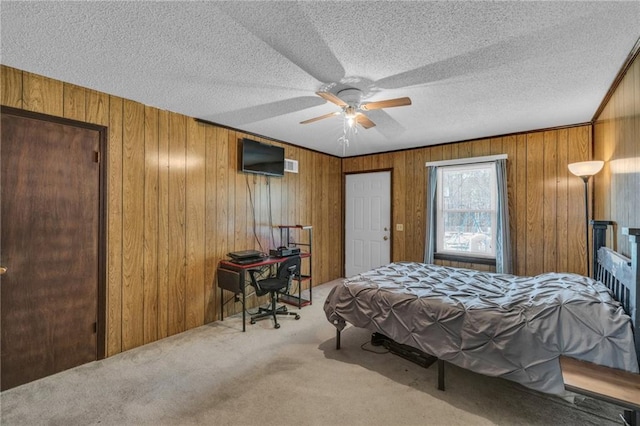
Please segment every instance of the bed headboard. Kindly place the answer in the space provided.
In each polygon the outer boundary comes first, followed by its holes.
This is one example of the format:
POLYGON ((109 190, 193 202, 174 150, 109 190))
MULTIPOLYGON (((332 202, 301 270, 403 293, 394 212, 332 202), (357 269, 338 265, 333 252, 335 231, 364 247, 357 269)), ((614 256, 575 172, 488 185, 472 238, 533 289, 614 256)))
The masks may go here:
POLYGON ((597 267, 594 272, 594 278, 603 283, 611 290, 615 297, 620 302, 627 313, 631 316, 635 341, 636 353, 640 363, 640 269, 639 260, 640 228, 622 228, 622 234, 629 237, 631 259, 606 247, 600 247, 597 251, 597 267))

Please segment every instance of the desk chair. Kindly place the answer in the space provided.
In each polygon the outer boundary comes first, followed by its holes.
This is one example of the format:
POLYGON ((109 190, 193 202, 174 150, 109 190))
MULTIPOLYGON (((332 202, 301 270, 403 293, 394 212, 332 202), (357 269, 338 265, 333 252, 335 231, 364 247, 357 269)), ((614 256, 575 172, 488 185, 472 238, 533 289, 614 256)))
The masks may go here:
POLYGON ((255 288, 257 296, 262 296, 270 293, 270 308, 266 308, 260 307, 258 313, 252 316, 250 322, 252 324, 259 320, 271 317, 273 317, 275 329, 280 328, 280 325, 277 320, 277 315, 293 315, 297 321, 300 317, 296 312, 289 312, 286 306, 277 307, 278 293, 282 293, 289 290, 294 275, 300 274, 301 260, 300 256, 292 256, 280 263, 277 270, 276 276, 260 280, 255 279, 260 270, 248 270, 251 280, 251 285, 255 288))

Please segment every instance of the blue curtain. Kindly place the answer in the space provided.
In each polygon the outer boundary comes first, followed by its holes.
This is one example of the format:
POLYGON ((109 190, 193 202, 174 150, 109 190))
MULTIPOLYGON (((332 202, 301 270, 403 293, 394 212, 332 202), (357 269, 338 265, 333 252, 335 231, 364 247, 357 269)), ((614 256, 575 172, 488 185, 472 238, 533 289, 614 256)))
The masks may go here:
POLYGON ((425 248, 424 263, 433 263, 434 261, 436 226, 436 210, 437 204, 436 197, 437 175, 437 167, 431 166, 427 168, 427 182, 426 205, 426 233, 425 248))
POLYGON ((495 162, 496 171, 497 193, 497 228, 496 267, 496 272, 499 273, 511 274, 513 272, 509 225, 508 197, 507 182, 506 159, 502 159, 495 162))

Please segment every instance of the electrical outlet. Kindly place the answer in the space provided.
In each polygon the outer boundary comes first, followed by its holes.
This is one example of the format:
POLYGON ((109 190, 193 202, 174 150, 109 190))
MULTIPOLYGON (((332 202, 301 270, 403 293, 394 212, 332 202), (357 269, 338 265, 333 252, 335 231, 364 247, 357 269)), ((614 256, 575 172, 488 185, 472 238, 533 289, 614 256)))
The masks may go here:
POLYGON ((404 229, 404 228, 403 224, 396 224, 396 231, 403 231, 404 229))

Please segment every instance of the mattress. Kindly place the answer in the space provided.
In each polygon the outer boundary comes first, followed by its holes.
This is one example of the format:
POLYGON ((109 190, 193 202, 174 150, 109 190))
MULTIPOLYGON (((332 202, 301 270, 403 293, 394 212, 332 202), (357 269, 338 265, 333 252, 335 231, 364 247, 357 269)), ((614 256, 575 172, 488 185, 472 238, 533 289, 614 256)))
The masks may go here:
POLYGON ((565 393, 558 358, 563 355, 637 373, 638 367, 630 318, 604 285, 587 277, 566 273, 546 273, 532 278, 410 262, 400 262, 387 265, 345 280, 332 289, 325 302, 324 309, 327 319, 341 331, 347 323, 385 335, 399 343, 408 345, 456 365, 485 375, 505 378, 546 393, 561 395, 565 393))

